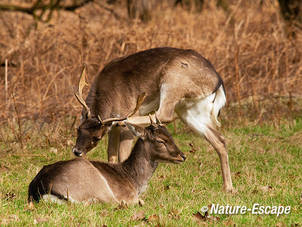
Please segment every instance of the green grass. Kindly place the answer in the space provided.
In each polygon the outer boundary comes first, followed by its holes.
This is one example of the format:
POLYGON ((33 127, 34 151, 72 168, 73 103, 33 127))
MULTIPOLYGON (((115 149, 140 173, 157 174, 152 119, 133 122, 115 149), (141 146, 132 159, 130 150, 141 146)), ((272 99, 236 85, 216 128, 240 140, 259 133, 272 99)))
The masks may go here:
MULTIPOLYGON (((182 151, 187 155, 187 161, 180 165, 166 164, 160 164, 150 182, 147 191, 141 196, 145 203, 143 207, 136 205, 123 208, 108 204, 72 204, 68 203, 62 205, 44 202, 37 203, 33 210, 27 208, 27 188, 30 182, 42 166, 59 160, 72 158, 71 147, 58 140, 53 140, 37 145, 37 140, 34 136, 26 140, 26 146, 22 152, 17 142, 13 141, 13 136, 7 137, 7 141, 0 141, 0 198, 0 224, 7 224, 13 226, 30 226, 36 223, 45 226, 65 226, 70 225, 97 226, 132 226, 136 225, 167 226, 195 226, 199 224, 232 225, 236 224, 241 225, 276 226, 302 224, 302 214, 301 210, 302 198, 302 118, 297 118, 293 120, 282 120, 280 127, 276 128, 271 124, 255 125, 251 123, 239 125, 234 122, 232 127, 221 129, 227 140, 233 183, 238 193, 233 194, 226 194, 222 192, 222 183, 219 160, 217 155, 204 139, 199 138, 178 122, 176 134, 172 124, 169 128, 182 151), (199 212, 203 215, 201 207, 217 203, 221 205, 239 205, 251 208, 255 202, 265 206, 291 206, 291 212, 287 215, 254 215, 250 213, 239 215, 216 214, 211 217, 197 218, 193 215, 199 212), (50 147, 58 147, 58 153, 50 152, 50 147), (193 144, 195 152, 190 148, 189 143, 193 144)), ((106 160, 105 150, 106 146, 104 142, 87 155, 92 159, 106 160)))

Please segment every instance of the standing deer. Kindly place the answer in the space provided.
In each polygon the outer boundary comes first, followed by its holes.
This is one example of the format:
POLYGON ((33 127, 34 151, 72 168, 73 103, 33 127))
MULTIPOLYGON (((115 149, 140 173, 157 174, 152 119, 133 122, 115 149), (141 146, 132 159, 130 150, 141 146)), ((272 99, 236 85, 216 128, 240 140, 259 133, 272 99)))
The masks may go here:
POLYGON ((28 200, 30 204, 33 200, 38 201, 42 198, 58 201, 63 200, 68 200, 74 202, 88 202, 92 201, 103 202, 114 202, 119 203, 124 202, 127 204, 139 202, 139 195, 146 189, 148 182, 156 168, 159 162, 181 163, 186 159, 184 155, 175 144, 172 137, 164 126, 153 123, 140 133, 131 126, 126 123, 129 128, 139 137, 128 159, 122 163, 114 164, 106 163, 98 161, 90 161, 83 158, 78 158, 66 161, 60 161, 50 165, 44 166, 30 184, 28 191, 28 200))
POLYGON ((107 152, 109 162, 116 162, 125 160, 131 150, 133 136, 129 131, 117 126, 112 127, 101 120, 106 118, 127 116, 129 110, 134 109, 138 95, 145 93, 146 97, 139 109, 139 113, 127 120, 131 123, 140 125, 150 123, 146 115, 154 112, 162 124, 174 121, 174 112, 197 134, 205 137, 218 153, 220 160, 225 191, 229 192, 233 189, 227 151, 224 138, 215 128, 221 125, 217 119, 221 108, 227 103, 223 81, 210 62, 195 51, 166 47, 146 50, 124 57, 113 60, 97 75, 91 87, 85 102, 82 96, 82 90, 85 85, 85 69, 82 73, 79 85, 79 90, 76 96, 79 102, 83 105, 82 120, 78 129, 78 134, 75 147, 72 149, 75 155, 80 156, 95 147, 104 134, 109 130, 109 136, 107 152))

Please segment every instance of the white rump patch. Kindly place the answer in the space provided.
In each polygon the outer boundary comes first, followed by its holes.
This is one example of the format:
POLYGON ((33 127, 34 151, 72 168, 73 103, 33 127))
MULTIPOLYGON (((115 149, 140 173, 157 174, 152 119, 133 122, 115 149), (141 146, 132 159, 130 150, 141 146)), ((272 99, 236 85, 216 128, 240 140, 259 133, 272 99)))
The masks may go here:
POLYGON ((176 106, 175 111, 184 122, 193 130, 200 135, 204 135, 208 129, 208 126, 215 127, 215 126, 220 126, 220 122, 217 119, 219 111, 226 103, 226 99, 224 91, 221 85, 218 90, 214 93, 204 98, 188 99, 183 100, 178 104, 176 106))
POLYGON ((167 95, 167 91, 169 86, 168 84, 162 84, 160 90, 160 106, 159 104, 160 108, 163 104, 164 99, 165 100, 167 95))
MULTIPOLYGON (((54 195, 50 194, 45 194, 42 196, 43 197, 41 198, 47 202, 52 202, 60 204, 65 204, 67 201, 65 200, 63 200, 54 195)), ((79 202, 73 199, 74 198, 69 197, 68 200, 70 202, 74 203, 78 203, 79 202)))

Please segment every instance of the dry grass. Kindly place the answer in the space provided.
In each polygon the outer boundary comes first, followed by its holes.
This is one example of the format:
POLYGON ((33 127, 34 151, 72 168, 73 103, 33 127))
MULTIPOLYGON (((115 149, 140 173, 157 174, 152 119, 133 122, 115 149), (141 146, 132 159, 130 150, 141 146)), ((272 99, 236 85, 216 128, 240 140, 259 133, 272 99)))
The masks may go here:
MULTIPOLYGON (((162 5, 153 14, 153 19, 147 24, 136 21, 119 20, 107 11, 95 4, 89 4, 73 13, 56 12, 49 24, 35 23, 29 15, 17 13, 0 13, 0 63, 8 62, 7 75, 4 66, 0 66, 0 142, 0 172, 4 173, 0 178, 1 187, 0 194, 2 224, 16 222, 20 225, 40 222, 37 217, 44 217, 52 225, 76 223, 117 225, 136 224, 141 222, 131 220, 131 216, 142 208, 136 207, 118 211, 113 207, 98 205, 88 207, 71 205, 59 207, 47 204, 43 204, 33 211, 26 211, 27 185, 41 166, 59 160, 72 158, 71 150, 81 109, 80 105, 73 96, 82 64, 88 64, 89 81, 112 59, 141 50, 161 46, 169 46, 194 49, 210 60, 225 81, 229 103, 222 116, 224 130, 229 148, 234 185, 240 192, 233 197, 221 193, 221 183, 219 166, 216 154, 208 153, 204 140, 192 135, 179 122, 177 132, 172 135, 180 146, 188 155, 188 161, 180 166, 163 166, 158 170, 144 198, 147 202, 144 210, 149 218, 154 216, 160 220, 155 223, 171 226, 176 224, 193 227, 196 223, 193 215, 204 205, 215 203, 251 206, 252 202, 260 202, 265 205, 278 204, 292 205, 292 215, 276 219, 270 216, 221 216, 217 224, 248 223, 261 223, 265 225, 285 225, 284 223, 302 223, 298 213, 301 206, 301 192, 299 168, 301 164, 301 117, 297 117, 302 111, 301 99, 302 95, 302 32, 298 32, 295 40, 287 39, 276 0, 266 0, 261 7, 253 1, 231 1, 229 13, 217 8, 214 3, 207 3, 205 10, 200 14, 188 13, 180 8, 172 9, 162 5), (188 151, 191 142, 198 146, 196 154, 188 151), (273 189, 267 193, 260 188, 268 185, 273 189), (166 219, 167 214, 177 219, 166 219), (164 189, 166 185, 171 186, 169 190, 164 189), (182 188, 174 182, 181 182, 182 188)), ((91 158, 105 160, 106 141, 102 141, 100 146, 89 154, 91 158)), ((126 12, 121 8, 114 9, 122 18, 126 18, 126 12)))
MULTIPOLYGON (((228 14, 221 9, 217 9, 214 4, 208 3, 206 9, 200 14, 189 13, 179 8, 173 10, 163 6, 154 12, 153 20, 147 24, 143 24, 138 21, 117 20, 113 15, 101 8, 96 4, 89 4, 79 10, 75 14, 64 12, 56 13, 49 24, 39 23, 35 30, 35 23, 30 16, 18 13, 0 13, 0 62, 8 61, 8 91, 4 89, 5 83, 4 79, 5 67, 0 68, 1 81, 0 88, 0 99, 5 101, 0 104, 0 113, 2 121, 16 117, 49 120, 57 119, 58 116, 77 116, 80 111, 80 106, 74 99, 73 94, 82 64, 87 63, 89 70, 90 80, 107 63, 114 58, 152 47, 169 46, 195 49, 210 60, 224 79, 227 88, 228 100, 232 102, 239 102, 248 97, 255 97, 252 102, 256 103, 259 97, 265 98, 285 96, 301 96, 302 66, 301 61, 302 34, 298 33, 296 40, 288 40, 284 31, 278 8, 277 1, 268 1, 261 7, 257 4, 240 1, 233 1, 228 14)), ((116 9, 119 14, 126 18, 125 12, 121 9, 116 9)))
MULTIPOLYGON (((301 209, 302 203, 301 196, 302 184, 301 168, 302 140, 302 117, 289 121, 281 122, 281 128, 277 129, 270 124, 265 124, 258 126, 251 124, 247 126, 235 125, 230 128, 221 130, 227 139, 233 185, 239 191, 234 194, 221 193, 222 181, 219 161, 218 157, 205 140, 196 136, 185 129, 181 123, 176 124, 178 133, 173 133, 173 137, 180 148, 187 155, 187 160, 179 165, 170 165, 166 163, 161 163, 151 179, 147 191, 140 197, 146 202, 143 207, 136 205, 124 209, 116 205, 104 204, 72 204, 60 205, 41 201, 32 208, 27 207, 27 195, 28 185, 43 165, 73 158, 69 145, 59 140, 50 140, 50 144, 39 142, 45 147, 29 147, 36 143, 34 136, 27 145, 28 151, 22 151, 18 149, 8 151, 14 144, 0 143, 0 148, 8 152, 0 152, 0 225, 19 226, 30 226, 37 224, 44 226, 177 226, 298 226, 302 223, 301 209), (256 203, 266 206, 291 206, 291 212, 287 215, 254 215, 249 212, 244 215, 229 215, 215 214, 205 217, 201 207, 217 203, 221 205, 244 206, 251 208, 256 203)), ((89 159, 100 160, 106 160, 106 141, 101 141, 98 147, 88 154, 89 159)), ((174 131, 171 124, 169 130, 174 131)), ((64 132, 61 137, 65 137, 64 132)), ((51 124, 52 128, 56 127, 51 124)))
MULTIPOLYGON (((15 149, 15 143, 24 151, 25 144, 35 137, 33 146, 41 147, 50 146, 62 148, 71 144, 70 139, 75 137, 75 129, 82 108, 73 96, 83 62, 88 65, 89 81, 110 61, 115 58, 153 47, 166 46, 195 49, 211 61, 225 81, 229 105, 223 115, 225 126, 233 126, 232 117, 245 123, 251 120, 257 125, 267 120, 273 120, 276 127, 279 127, 282 117, 295 116, 301 113, 302 59, 302 33, 298 32, 295 40, 289 40, 286 36, 280 16, 277 1, 267 1, 262 6, 242 1, 233 1, 228 13, 209 2, 201 14, 190 13, 180 8, 173 9, 163 5, 153 12, 153 18, 148 24, 116 18, 113 14, 105 10, 97 4, 89 4, 73 13, 63 12, 55 12, 50 24, 36 23, 29 14, 0 12, 0 63, 8 62, 8 67, 0 66, 0 106, 0 126, 0 141, 12 144, 11 150, 15 149)), ((115 11, 122 18, 126 18, 126 9, 116 7, 115 11)))

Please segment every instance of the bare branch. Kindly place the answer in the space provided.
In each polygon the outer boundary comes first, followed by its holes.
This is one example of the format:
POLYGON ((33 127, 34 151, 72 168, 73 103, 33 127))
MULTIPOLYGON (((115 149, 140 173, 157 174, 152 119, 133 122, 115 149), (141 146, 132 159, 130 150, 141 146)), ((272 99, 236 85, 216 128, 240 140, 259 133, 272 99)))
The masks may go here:
POLYGON ((16 5, 0 4, 0 11, 21 12, 31 15, 37 20, 45 22, 48 22, 51 18, 54 10, 58 10, 73 11, 84 6, 89 3, 95 1, 93 0, 83 0, 79 2, 74 0, 74 4, 70 5, 64 5, 60 4, 62 0, 52 0, 47 4, 43 4, 42 0, 36 0, 32 7, 24 7, 16 5), (46 20, 43 20, 43 16, 44 16, 47 11, 48 13, 46 20), (39 15, 37 15, 37 11, 41 11, 39 15))

